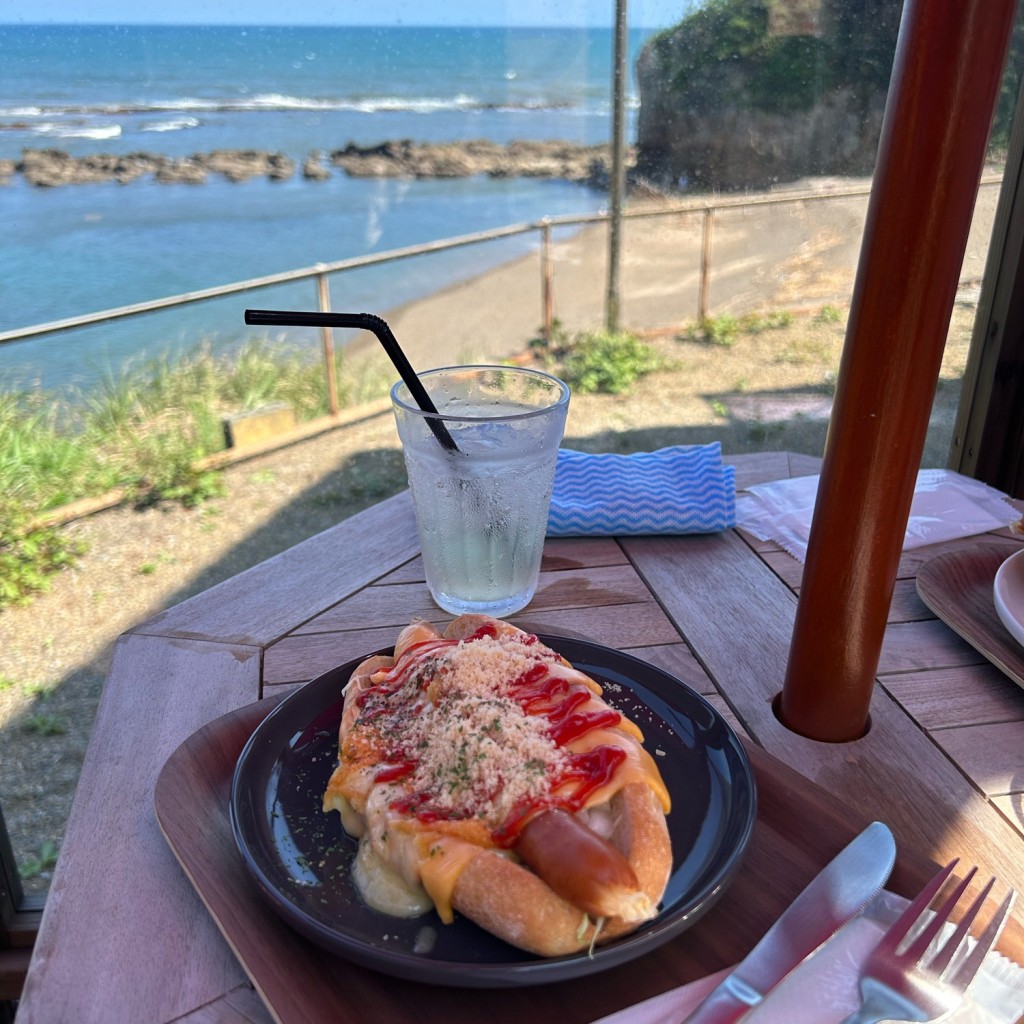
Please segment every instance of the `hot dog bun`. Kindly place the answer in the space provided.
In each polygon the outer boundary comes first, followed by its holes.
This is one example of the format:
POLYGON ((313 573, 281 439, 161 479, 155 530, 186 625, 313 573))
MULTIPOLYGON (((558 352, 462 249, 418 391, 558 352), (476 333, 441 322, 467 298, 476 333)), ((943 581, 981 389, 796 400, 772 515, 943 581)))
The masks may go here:
POLYGON ((467 615, 450 622, 443 636, 427 623, 414 622, 400 633, 393 656, 374 656, 356 667, 346 691, 340 735, 340 760, 324 795, 324 810, 340 810, 345 830, 361 839, 361 877, 384 878, 384 884, 361 881, 369 905, 405 915, 432 904, 446 923, 458 912, 516 947, 544 956, 565 955, 622 935, 655 915, 670 873, 672 857, 666 821, 669 797, 652 758, 643 750, 641 731, 602 701, 600 686, 529 634, 487 616, 467 615), (395 887, 410 898, 389 902, 395 887))

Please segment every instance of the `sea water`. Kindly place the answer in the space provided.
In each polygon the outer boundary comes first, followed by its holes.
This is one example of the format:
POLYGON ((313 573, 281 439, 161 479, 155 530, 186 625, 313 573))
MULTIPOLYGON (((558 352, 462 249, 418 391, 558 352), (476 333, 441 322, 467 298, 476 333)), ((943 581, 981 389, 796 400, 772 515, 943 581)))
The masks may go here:
MULTIPOLYGON (((145 151, 171 157, 245 147, 286 153, 300 168, 307 155, 394 139, 425 141, 563 139, 585 145, 609 141, 613 34, 606 28, 527 29, 410 27, 74 26, 0 25, 0 158, 18 161, 24 148, 56 148, 75 155, 145 151)), ((554 215, 592 212, 608 205, 605 193, 560 180, 475 178, 442 180, 353 179, 334 169, 326 181, 255 179, 234 184, 213 175, 202 185, 164 184, 145 179, 36 189, 16 174, 0 190, 5 245, 0 250, 0 332, 253 278, 554 215)), ((0 346, 0 388, 94 386, 129 365, 206 342, 219 352, 267 333, 243 325, 243 307, 313 308, 317 297, 312 281, 297 283, 0 346)), ((529 235, 434 256, 333 276, 330 289, 333 308, 382 313, 528 252, 538 241, 529 235)), ((272 338, 317 349, 317 331, 286 329, 272 338)), ((636 28, 630 32, 630 67, 653 30, 636 28)), ((630 79, 628 139, 639 100, 630 79)))

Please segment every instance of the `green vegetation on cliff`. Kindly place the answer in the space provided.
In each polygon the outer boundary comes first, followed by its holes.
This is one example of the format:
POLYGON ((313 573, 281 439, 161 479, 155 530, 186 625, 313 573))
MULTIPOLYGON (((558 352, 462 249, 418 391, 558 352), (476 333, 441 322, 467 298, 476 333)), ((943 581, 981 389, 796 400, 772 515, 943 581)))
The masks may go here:
POLYGON ((901 7, 899 0, 878 0, 850 2, 819 0, 798 4, 774 0, 708 0, 676 26, 658 35, 651 44, 668 76, 664 84, 682 104, 707 108, 724 102, 738 103, 771 113, 787 113, 810 109, 826 93, 843 87, 862 92, 887 89, 901 7))
MULTIPOLYGON (((774 114, 791 114, 809 110, 829 93, 847 89, 866 103, 888 90, 903 4, 901 0, 707 0, 674 27, 666 30, 649 42, 663 75, 661 86, 674 102, 695 110, 713 110, 716 106, 733 105, 774 114)), ((992 131, 993 149, 1006 149, 1024 70, 1024 12, 1017 17, 992 131)))

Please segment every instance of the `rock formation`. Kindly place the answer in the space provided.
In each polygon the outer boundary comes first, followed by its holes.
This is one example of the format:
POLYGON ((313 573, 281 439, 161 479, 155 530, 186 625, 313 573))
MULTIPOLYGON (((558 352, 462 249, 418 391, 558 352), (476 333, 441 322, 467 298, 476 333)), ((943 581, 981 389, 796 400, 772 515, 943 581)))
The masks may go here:
MULTIPOLYGON (((329 163, 352 177, 446 178, 485 175, 493 177, 550 177, 606 188, 609 161, 608 146, 585 146, 563 141, 513 141, 504 146, 484 140, 421 144, 406 140, 393 140, 370 146, 351 144, 330 154, 329 163)), ((214 174, 236 183, 258 178, 281 180, 293 177, 297 163, 284 153, 259 150, 222 150, 175 158, 149 153, 135 153, 124 155, 99 154, 77 157, 56 149, 25 150, 20 161, 0 161, 0 183, 19 172, 30 185, 45 187, 114 181, 125 184, 147 175, 164 184, 201 184, 214 174)), ((304 179, 317 182, 332 176, 320 153, 311 153, 301 166, 304 179)))
POLYGON ((360 146, 353 143, 331 154, 331 162, 353 177, 449 178, 482 175, 493 177, 550 177, 591 184, 605 174, 609 158, 608 145, 584 146, 563 141, 513 141, 504 146, 487 140, 473 140, 461 142, 417 144, 409 140, 392 140, 373 146, 360 146))

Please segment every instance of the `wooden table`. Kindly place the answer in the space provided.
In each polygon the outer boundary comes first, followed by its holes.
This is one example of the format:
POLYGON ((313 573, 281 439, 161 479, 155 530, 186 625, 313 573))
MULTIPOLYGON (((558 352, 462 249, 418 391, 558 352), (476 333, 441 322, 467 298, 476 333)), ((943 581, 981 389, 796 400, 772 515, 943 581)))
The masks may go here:
MULTIPOLYGON (((894 599, 867 737, 851 744, 822 744, 791 734, 771 711, 784 674, 802 566, 777 548, 731 531, 713 536, 548 541, 538 596, 517 620, 550 633, 571 632, 639 656, 668 670, 712 701, 745 738, 755 770, 759 796, 758 819, 744 865, 723 899, 695 926, 640 960, 581 981, 493 993, 396 981, 336 959, 329 965, 335 982, 323 992, 324 1020, 411 1020, 548 1020, 579 1024, 737 961, 818 869, 868 821, 878 818, 892 826, 901 852, 889 888, 910 895, 936 865, 957 854, 1024 892, 1024 692, 929 612, 915 592, 914 576, 930 556, 980 543, 1019 545, 1007 532, 907 553, 894 599)), ((201 727, 233 711, 240 738, 264 713, 257 700, 272 699, 326 669, 393 642, 397 629, 415 615, 446 621, 426 595, 409 497, 404 492, 140 625, 118 640, 21 1004, 18 1023, 267 1021, 273 1019, 160 833, 154 813, 154 784, 168 757, 201 727)), ((322 954, 289 933, 279 954, 274 919, 255 917, 274 969, 299 990, 322 954)), ((817 460, 780 453, 735 457, 738 486, 817 471, 817 460)), ((1024 964, 1021 909, 1003 937, 1002 949, 1024 964)), ((251 890, 241 889, 240 911, 259 915, 251 890)))

